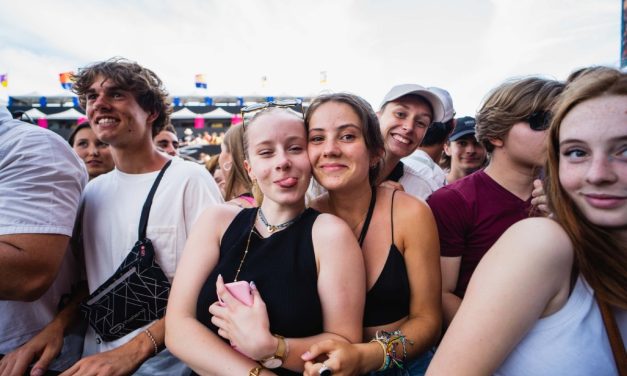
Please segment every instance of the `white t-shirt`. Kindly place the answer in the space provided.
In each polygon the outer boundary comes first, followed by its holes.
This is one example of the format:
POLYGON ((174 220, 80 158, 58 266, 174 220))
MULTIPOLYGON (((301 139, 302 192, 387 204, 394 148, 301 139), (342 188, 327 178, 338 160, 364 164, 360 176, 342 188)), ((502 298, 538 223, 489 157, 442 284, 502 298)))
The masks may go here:
MULTIPOLYGON (((37 126, 12 119, 11 115, 5 107, 0 107, 0 235, 37 233, 42 234, 58 234, 71 236, 79 205, 81 192, 88 179, 84 164, 77 156, 66 141, 56 134, 37 126)), ((24 343, 37 333, 55 317, 62 296, 71 292, 71 287, 78 280, 79 274, 74 254, 68 248, 63 260, 57 277, 47 292, 35 302, 0 301, 0 353, 6 354, 24 343)), ((80 357, 82 338, 72 335, 65 338, 62 353, 51 365, 52 370, 64 370, 80 357)))
MULTIPOLYGON (((94 179, 87 185, 84 195, 83 238, 87 278, 90 294, 113 274, 138 240, 138 227, 142 208, 149 191, 159 171, 142 174, 128 174, 115 169, 94 179)), ((208 171, 199 165, 174 157, 171 165, 165 173, 154 196, 147 227, 147 236, 152 242, 155 249, 156 259, 167 276, 172 279, 187 238, 192 226, 202 211, 212 204, 223 202, 219 188, 208 171)), ((166 350, 149 360, 140 368, 139 373, 172 375, 179 374, 183 366, 166 350)), ((90 326, 85 337, 84 356, 113 349, 127 342, 139 334, 144 328, 139 329, 117 340, 109 342, 100 341, 90 326)))
MULTIPOLYGON (((617 375, 615 363, 600 312, 591 288, 580 276, 566 304, 557 312, 538 321, 518 344, 495 374, 511 376, 556 375, 582 376, 595 375, 617 375)), ((623 310, 614 310, 614 314, 624 342, 627 342, 627 312, 623 310)))
POLYGON ((405 166, 410 167, 414 174, 422 177, 424 182, 428 184, 430 192, 424 189, 424 183, 420 182, 418 186, 421 187, 421 192, 417 193, 425 200, 434 192, 446 184, 446 175, 442 169, 435 163, 427 153, 422 150, 417 149, 409 156, 401 159, 405 166))
POLYGON ((405 192, 420 199, 425 200, 434 192, 431 181, 411 166, 403 162, 403 174, 399 181, 399 182, 403 187, 405 192))

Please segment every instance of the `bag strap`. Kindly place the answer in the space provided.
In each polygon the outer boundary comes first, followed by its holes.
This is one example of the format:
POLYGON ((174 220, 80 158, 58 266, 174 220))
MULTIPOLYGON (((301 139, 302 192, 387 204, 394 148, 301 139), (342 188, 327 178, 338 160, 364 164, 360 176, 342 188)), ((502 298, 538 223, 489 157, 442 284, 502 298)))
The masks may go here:
POLYGON ((614 316, 608 304, 602 301, 596 296, 597 303, 599 306, 608 338, 610 343, 613 355, 619 375, 622 376, 627 376, 627 354, 614 316))
POLYGON ((155 180, 147 197, 142 210, 138 231, 138 239, 142 240, 146 237, 146 233, 148 220, 153 198, 155 193, 164 174, 167 169, 171 164, 172 160, 170 158, 162 168, 155 180))

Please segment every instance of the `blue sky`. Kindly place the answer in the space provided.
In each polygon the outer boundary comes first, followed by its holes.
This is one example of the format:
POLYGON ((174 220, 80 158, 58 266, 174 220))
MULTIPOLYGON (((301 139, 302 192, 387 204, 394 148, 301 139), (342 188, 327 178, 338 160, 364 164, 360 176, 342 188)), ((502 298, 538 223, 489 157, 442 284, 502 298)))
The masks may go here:
POLYGON ((369 100, 376 109, 385 93, 394 84, 413 83, 446 88, 452 95, 458 115, 473 115, 487 91, 509 77, 538 74, 563 80, 573 69, 589 65, 618 65, 620 52, 620 25, 622 4, 621 0, 439 0, 187 0, 173 1, 151 0, 36 1, 32 0, 0 0, 0 73, 9 73, 9 88, 0 90, 0 99, 35 92, 46 95, 62 93, 58 73, 74 70, 91 62, 122 55, 152 69, 161 77, 172 94, 295 95, 314 95, 322 90, 354 92, 369 100), (205 93, 194 88, 195 73, 205 73, 209 87, 205 93), (320 85, 320 71, 327 71, 327 85, 320 85), (261 76, 267 76, 266 86, 262 85, 261 76))

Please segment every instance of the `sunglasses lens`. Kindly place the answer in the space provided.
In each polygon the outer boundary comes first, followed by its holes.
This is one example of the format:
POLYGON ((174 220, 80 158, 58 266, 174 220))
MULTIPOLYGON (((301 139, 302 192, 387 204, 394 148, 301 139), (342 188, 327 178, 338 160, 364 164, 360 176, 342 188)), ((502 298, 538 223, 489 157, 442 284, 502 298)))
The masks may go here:
POLYGON ((535 112, 529 117, 528 121, 531 129, 537 131, 542 131, 548 129, 550 122, 550 112, 535 112))

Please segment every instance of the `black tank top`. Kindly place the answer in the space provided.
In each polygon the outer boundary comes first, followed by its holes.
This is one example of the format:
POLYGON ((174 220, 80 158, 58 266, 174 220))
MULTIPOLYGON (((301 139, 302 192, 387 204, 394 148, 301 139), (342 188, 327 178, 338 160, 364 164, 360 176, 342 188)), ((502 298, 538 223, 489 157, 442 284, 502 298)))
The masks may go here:
MULTIPOLYGON (((406 266, 403 256, 394 243, 393 210, 394 196, 396 192, 395 190, 392 195, 391 212, 391 223, 392 241, 385 264, 377 280, 371 289, 367 292, 364 313, 364 327, 372 327, 391 323, 399 320, 409 315, 410 297, 410 289, 406 266)), ((368 219, 364 224, 369 224, 368 219)), ((373 196, 377 193, 373 191, 373 196)))
MULTIPOLYGON (((256 231, 252 234, 248 253, 241 269, 238 280, 254 282, 267 307, 271 333, 281 335, 288 338, 302 338, 322 333, 323 329, 322 309, 317 289, 317 270, 312 240, 312 225, 320 213, 310 208, 305 210, 295 222, 287 228, 266 238, 259 236, 256 231)), ((239 264, 242 258, 251 228, 257 214, 257 208, 242 209, 236 216, 223 235, 220 248, 220 257, 217 265, 207 279, 200 292, 197 307, 197 319, 217 334, 217 328, 210 322, 209 305, 217 301, 215 283, 219 273, 223 276, 225 283, 233 281, 239 264)), ((280 375, 295 375, 299 374, 280 368, 272 371, 280 375)))

